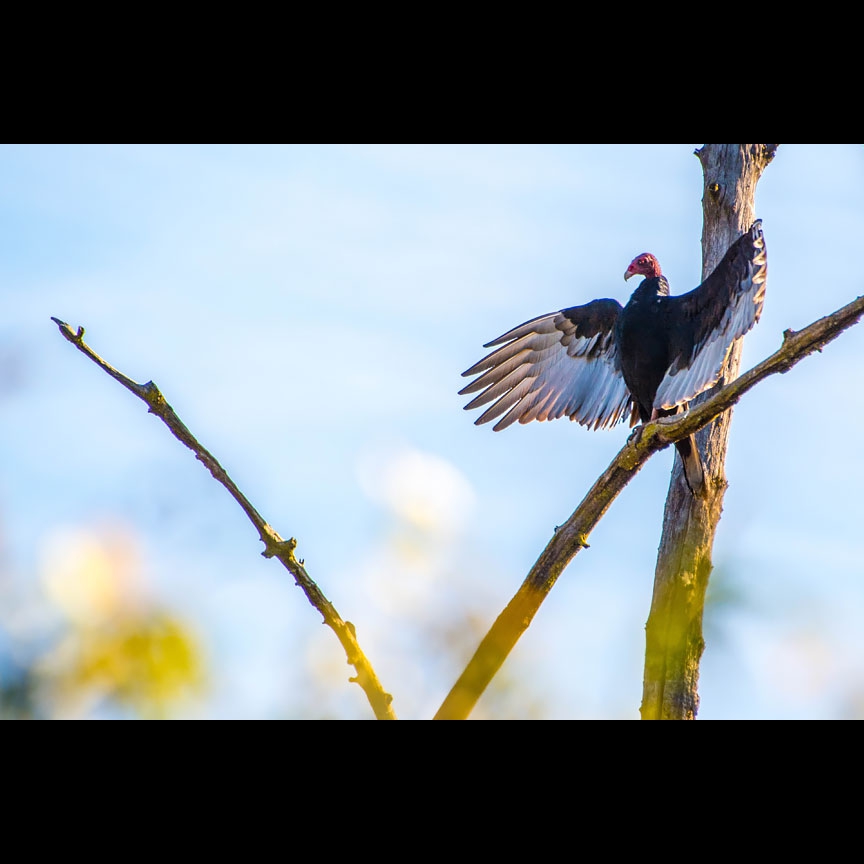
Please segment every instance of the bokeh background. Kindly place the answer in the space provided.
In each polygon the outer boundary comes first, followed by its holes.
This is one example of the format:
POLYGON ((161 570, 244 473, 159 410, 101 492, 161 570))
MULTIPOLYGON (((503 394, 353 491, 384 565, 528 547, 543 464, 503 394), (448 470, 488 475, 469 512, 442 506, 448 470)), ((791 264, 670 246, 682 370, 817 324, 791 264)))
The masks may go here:
MULTIPOLYGON (((262 559, 257 534, 232 499, 141 404, 62 339, 50 316, 85 327, 92 348, 136 381, 152 381, 278 532, 297 538, 307 569, 357 634, 403 719, 431 718, 480 639, 546 544, 624 442, 628 428, 593 433, 564 420, 492 432, 462 410, 460 373, 483 355, 482 344, 530 317, 600 297, 628 298, 622 272, 637 252, 654 251, 678 294, 699 282, 702 173, 692 144, 477 145, 1 145, 0 167, 0 715, 11 718, 370 718, 371 712, 334 637, 278 562, 262 559)), ((727 470, 730 486, 717 536, 700 685, 702 719, 861 718, 864 714, 864 451, 861 447, 863 329, 859 326, 790 372, 762 383, 735 408, 727 470)), ((638 719, 647 615, 673 451, 665 451, 633 480, 562 577, 473 716, 479 718, 638 719)), ((758 185, 756 214, 763 219, 770 263, 765 314, 744 342, 743 369, 776 350, 786 328, 800 328, 863 293, 864 151, 856 144, 783 144, 758 185)))

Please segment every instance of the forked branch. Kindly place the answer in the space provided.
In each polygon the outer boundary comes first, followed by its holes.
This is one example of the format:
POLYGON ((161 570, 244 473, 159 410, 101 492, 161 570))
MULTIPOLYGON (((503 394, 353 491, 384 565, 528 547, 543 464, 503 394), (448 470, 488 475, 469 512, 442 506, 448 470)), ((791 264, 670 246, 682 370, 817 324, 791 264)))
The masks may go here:
POLYGON ((638 428, 564 525, 558 529, 513 598, 494 623, 437 713, 435 719, 465 719, 526 629, 561 573, 580 550, 588 547, 587 538, 615 499, 654 453, 698 431, 739 401, 742 396, 762 380, 775 373, 785 373, 803 358, 822 348, 858 321, 864 312, 864 295, 837 311, 798 332, 786 330, 781 348, 771 356, 718 391, 701 405, 695 406, 685 415, 668 418, 638 428))

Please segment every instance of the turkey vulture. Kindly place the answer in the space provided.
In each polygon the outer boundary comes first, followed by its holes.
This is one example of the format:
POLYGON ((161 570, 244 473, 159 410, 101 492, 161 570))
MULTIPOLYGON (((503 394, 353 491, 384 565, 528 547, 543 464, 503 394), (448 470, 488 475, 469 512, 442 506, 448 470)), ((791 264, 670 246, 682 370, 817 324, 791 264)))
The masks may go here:
MULTIPOLYGON (((615 299, 602 299, 531 319, 483 346, 497 348, 462 374, 478 377, 460 391, 460 395, 480 393, 464 407, 468 410, 492 403, 476 421, 477 425, 498 419, 493 430, 500 431, 515 422, 554 420, 563 416, 593 429, 610 428, 629 416, 631 426, 674 413, 716 383, 731 345, 760 319, 765 293, 768 258, 760 219, 728 249, 720 263, 700 286, 682 295, 674 296, 655 256, 647 252, 634 258, 624 274, 625 281, 636 274, 645 277, 623 308, 615 299)), ((693 491, 702 484, 704 475, 693 436, 675 444, 684 462, 686 480, 693 491)))

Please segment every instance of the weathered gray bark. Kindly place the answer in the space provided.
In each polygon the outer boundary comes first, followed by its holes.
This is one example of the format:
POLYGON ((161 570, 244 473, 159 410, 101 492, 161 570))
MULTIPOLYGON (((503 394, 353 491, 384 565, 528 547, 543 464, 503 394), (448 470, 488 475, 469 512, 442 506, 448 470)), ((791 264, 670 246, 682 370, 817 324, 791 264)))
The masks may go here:
MULTIPOLYGON (((646 655, 641 712, 642 719, 695 719, 697 713, 699 664, 704 648, 702 625, 705 595, 712 567, 711 554, 727 485, 724 467, 731 414, 730 409, 698 433, 697 440, 705 469, 706 485, 694 497, 685 481, 680 460, 676 458, 664 515, 663 531, 656 566, 654 592, 646 632, 646 655)), ((764 168, 771 162, 779 144, 707 144, 697 153, 703 168, 703 279, 714 269, 731 243, 749 228, 755 217, 755 190, 764 168)), ((741 340, 732 347, 717 388, 738 376, 740 362, 741 340)), ((695 401, 700 402, 714 394, 716 387, 695 401)), ((770 231, 766 236, 770 270, 770 231)))
POLYGON ((587 537, 618 495, 653 454, 698 432, 735 405, 740 398, 768 376, 787 372, 803 358, 822 349, 864 316, 864 295, 797 332, 788 329, 783 335, 783 344, 775 353, 716 392, 686 413, 649 422, 630 438, 564 525, 559 528, 511 601, 492 626, 436 715, 436 719, 465 719, 522 634, 528 627, 558 578, 576 554, 588 546, 587 537))

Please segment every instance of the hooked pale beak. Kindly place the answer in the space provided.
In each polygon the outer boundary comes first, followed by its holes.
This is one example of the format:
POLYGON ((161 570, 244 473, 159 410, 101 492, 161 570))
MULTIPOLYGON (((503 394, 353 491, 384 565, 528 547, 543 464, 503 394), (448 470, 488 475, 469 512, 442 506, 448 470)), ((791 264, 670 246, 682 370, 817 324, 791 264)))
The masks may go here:
POLYGON ((628 268, 625 272, 624 276, 624 280, 626 281, 633 276, 636 275, 635 271, 631 270, 628 266, 628 268))

